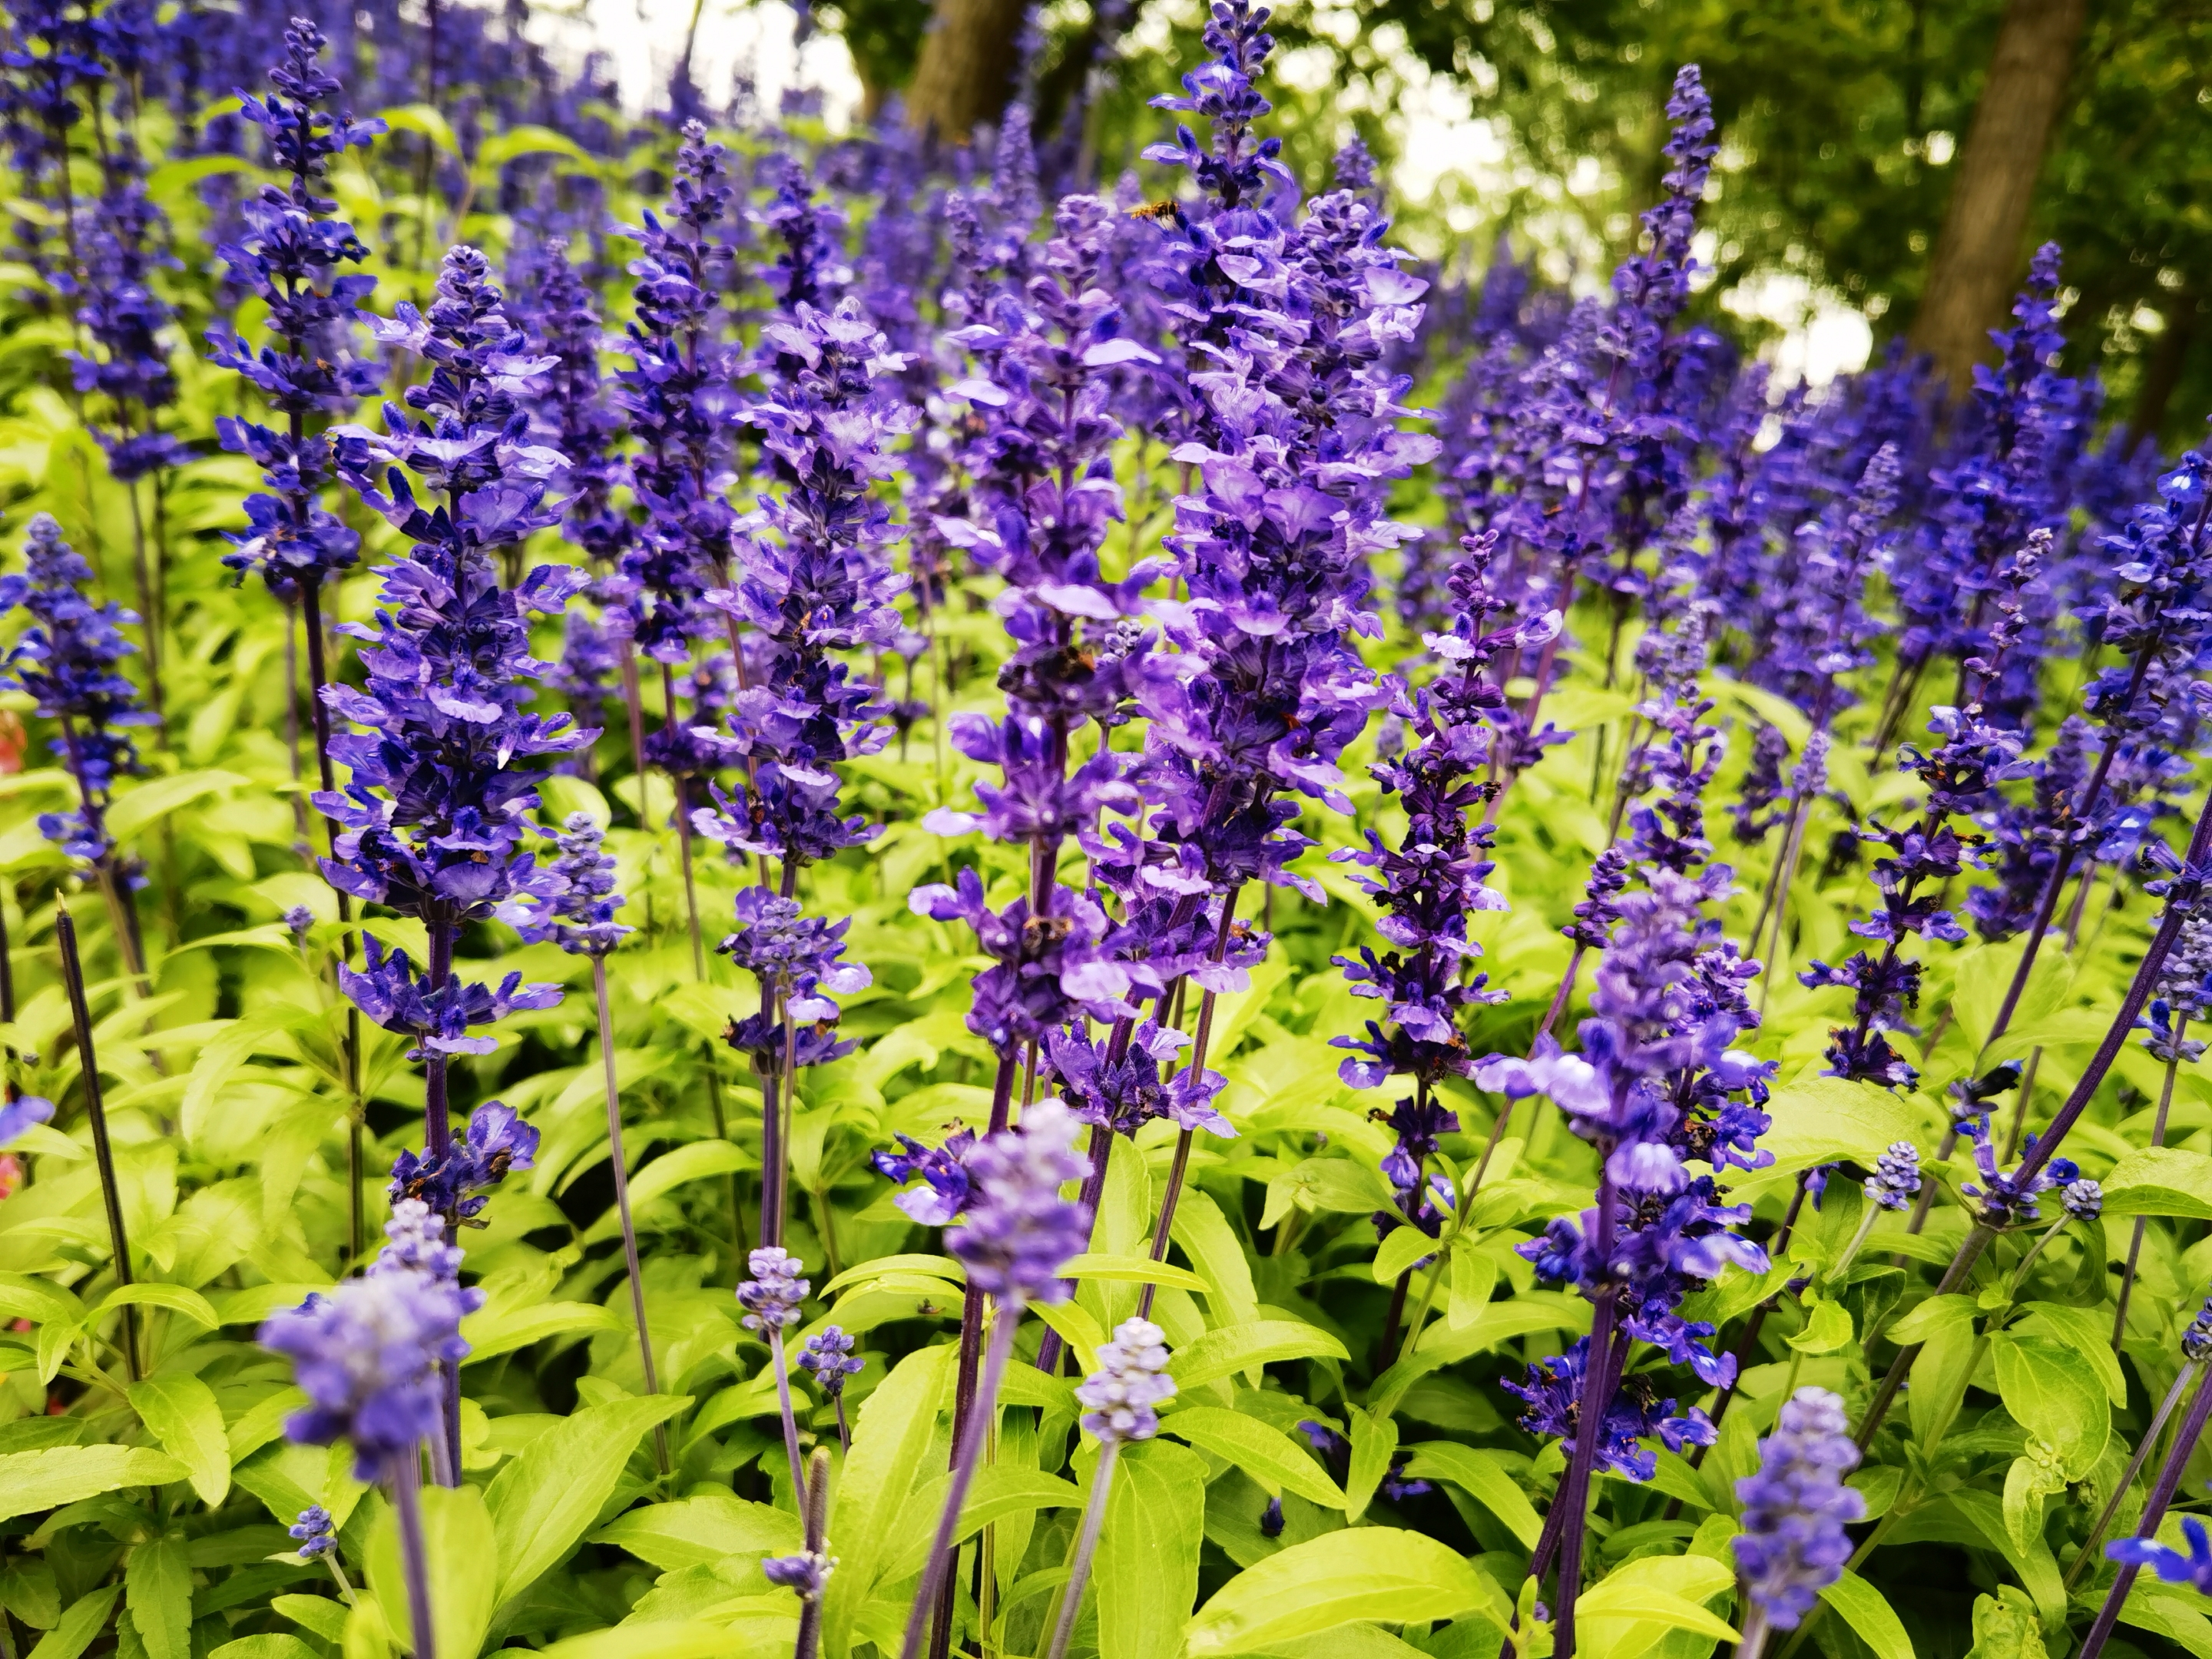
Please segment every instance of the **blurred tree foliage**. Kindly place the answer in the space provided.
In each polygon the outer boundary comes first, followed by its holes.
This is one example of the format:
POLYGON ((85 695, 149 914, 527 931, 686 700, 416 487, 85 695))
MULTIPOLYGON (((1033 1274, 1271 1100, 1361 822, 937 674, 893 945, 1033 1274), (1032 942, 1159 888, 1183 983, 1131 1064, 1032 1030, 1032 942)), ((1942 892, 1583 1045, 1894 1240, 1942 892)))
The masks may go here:
MULTIPOLYGON (((1269 88, 1288 109, 1289 159, 1312 184, 1325 179, 1328 156, 1354 129, 1387 161, 1408 89, 1456 88, 1499 131, 1507 156, 1479 194, 1447 179, 1434 200, 1398 204, 1407 235, 1480 265, 1498 232, 1581 253, 1587 268, 1614 261, 1636 234, 1635 211, 1656 190, 1666 91, 1679 63, 1702 64, 1724 137, 1709 217, 1717 279, 1703 303, 1765 273, 1791 272, 1838 291, 1866 313, 1879 343, 1910 327, 2004 3, 1998 0, 1359 0, 1278 9, 1286 83, 1269 88)), ((2055 236, 2065 247, 2073 361, 2102 369, 2114 415, 2172 442, 2195 442, 2212 403, 2212 0, 2093 0, 2063 119, 2045 162, 2021 269, 2033 242, 2055 236)), ((1073 132, 1065 118, 1094 61, 1109 72, 1088 124, 1094 151, 1109 173, 1132 161, 1164 118, 1145 104, 1193 54, 1201 11, 1194 0, 1139 0, 1109 43, 1085 0, 1057 0, 1042 13, 1046 46, 1033 70, 1041 137, 1073 132)), ((842 0, 823 21, 843 29, 870 88, 896 89, 910 75, 925 23, 914 0, 842 0)))

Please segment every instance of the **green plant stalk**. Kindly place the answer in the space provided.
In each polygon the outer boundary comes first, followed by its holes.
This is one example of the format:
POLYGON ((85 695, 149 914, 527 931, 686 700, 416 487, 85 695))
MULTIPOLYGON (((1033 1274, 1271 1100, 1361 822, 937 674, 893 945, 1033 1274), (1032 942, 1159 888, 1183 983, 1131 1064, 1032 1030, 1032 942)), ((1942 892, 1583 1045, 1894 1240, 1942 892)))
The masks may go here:
MULTIPOLYGON (((124 1287, 134 1283, 117 1175, 102 1095, 91 1018, 74 920, 64 902, 56 899, 55 929, 64 981, 79 1054, 80 1075, 92 1132, 117 1284, 124 1287)), ((133 1383, 142 1379, 136 1305, 126 1302, 121 1309, 124 1339, 122 1346, 126 1371, 133 1383)))
MULTIPOLYGON (((646 1394, 659 1393, 642 1283, 641 1258, 629 1200, 605 954, 594 953, 592 958, 598 1025, 602 1055, 605 1100, 611 1144, 612 1174, 646 1394)), ((665 1424, 656 1423, 653 1431, 657 1468, 662 1477, 669 1475, 672 1468, 665 1424)))
POLYGON ((1074 1631, 1105 1516, 1109 1489, 1120 1449, 1119 1440, 1103 1443, 1093 1476, 1092 1487, 1070 1559, 1068 1581, 1063 1591, 1060 1609, 1044 1659, 1062 1659, 1074 1631))

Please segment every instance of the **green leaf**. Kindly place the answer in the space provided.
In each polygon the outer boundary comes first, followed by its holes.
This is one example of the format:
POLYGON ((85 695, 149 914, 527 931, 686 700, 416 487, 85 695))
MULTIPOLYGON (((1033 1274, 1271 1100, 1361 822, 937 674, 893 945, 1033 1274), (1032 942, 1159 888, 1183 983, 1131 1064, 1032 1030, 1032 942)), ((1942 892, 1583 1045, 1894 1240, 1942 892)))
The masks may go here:
MULTIPOLYGON (((432 1485, 419 1491, 435 1650, 439 1656, 475 1656, 481 1650, 495 1607, 495 1577, 488 1569, 497 1558, 496 1540, 483 1494, 472 1487, 447 1488, 432 1485)), ((403 1646, 416 1650, 394 1507, 383 1507, 368 1541, 367 1567, 369 1587, 393 1634, 403 1646)))
POLYGON ((712 1565, 733 1556, 788 1553, 800 1547, 799 1521, 793 1513, 718 1492, 629 1510, 593 1535, 592 1542, 617 1547, 665 1572, 696 1565, 712 1565))
POLYGON ((96 1588, 71 1604, 52 1631, 46 1633, 30 1652, 29 1659, 77 1659, 106 1626, 107 1620, 121 1587, 111 1584, 96 1588))
MULTIPOLYGON (((1597 1626, 1644 1624, 1692 1632, 1699 1636, 1725 1642, 1738 1641, 1738 1633, 1725 1620, 1686 1596, 1650 1583, 1638 1583, 1618 1574, 1610 1576, 1577 1599, 1577 1620, 1597 1626)), ((1596 1652, 1632 1644, 1607 1640, 1593 1632, 1590 1650, 1596 1652)), ((1692 1558, 1682 1558, 1663 1563, 1668 1569, 1683 1566, 1692 1558)))
MULTIPOLYGON (((2143 1594, 2131 1594, 2118 1615, 2119 1621, 2161 1635, 2197 1659, 2212 1659, 2212 1623, 2199 1608, 2172 1595, 2158 1595, 2154 1590, 2143 1594)), ((2039 1651, 2032 1659, 2044 1659, 2039 1651)))
POLYGON ((426 104, 390 107, 377 112, 391 132, 411 132, 428 138, 440 149, 458 159, 460 154, 459 143, 448 122, 437 107, 426 104))
POLYGON ((1907 1398, 1911 1431, 1923 1450, 1932 1451, 1935 1437, 1942 1433, 1954 1418, 1964 1390, 1977 1364, 1981 1344, 1970 1321, 1946 1322, 1927 1338, 1912 1364, 1907 1398))
POLYGON ((1937 1331, 1971 1323, 1976 1313, 1974 1299, 1963 1294, 1953 1293, 1928 1298, 1887 1328, 1887 1336, 1900 1346, 1924 1342, 1937 1331))
POLYGON ((1216 1328, 1182 1346, 1172 1361, 1170 1371, 1183 1391, 1252 1366, 1285 1359, 1315 1358, 1349 1358, 1347 1352, 1334 1336, 1316 1327, 1294 1321, 1260 1320, 1246 1324, 1216 1328))
POLYGON ((1451 1442, 1429 1442, 1415 1445, 1405 1472, 1409 1477, 1442 1480, 1456 1486, 1492 1512, 1525 1547, 1533 1549, 1541 1533, 1541 1522, 1525 1495, 1508 1474, 1501 1459, 1494 1453, 1451 1442))
POLYGON ((921 1349, 902 1358, 861 1407, 838 1487, 835 1521, 840 1569, 831 1578, 823 1608, 824 1650, 834 1656, 849 1650, 855 1624, 878 1579, 881 1565, 893 1548, 890 1530, 917 1478, 927 1478, 939 1405, 947 1392, 954 1350, 951 1344, 921 1349))
POLYGON ((1856 1574, 1845 1569, 1837 1582, 1821 1589, 1818 1594, 1873 1651, 1876 1659, 1916 1659, 1912 1643, 1887 1598, 1856 1574))
MULTIPOLYGON (((720 1175, 758 1168, 759 1159, 728 1141, 709 1139, 679 1146, 643 1165, 629 1181, 629 1195, 634 1212, 680 1185, 720 1175)), ((619 1236, 619 1210, 611 1209, 586 1233, 586 1243, 619 1236)))
MULTIPOLYGON (((1968 1659, 2047 1659, 2040 1620, 2033 1600, 2014 1585, 2001 1584, 1995 1594, 1978 1595, 1973 1605, 1972 1628, 1973 1642, 1968 1659)), ((2141 1604, 2142 1598, 2131 1595, 2120 1614, 2122 1622, 2130 1622, 2130 1610, 2141 1604)))
POLYGON ((1471 1329, 1484 1317, 1490 1305, 1498 1271, 1495 1255, 1478 1249, 1470 1239, 1463 1236, 1454 1243, 1450 1256, 1447 1327, 1455 1333, 1471 1329))
POLYGON ((1789 1347, 1811 1355, 1832 1352, 1852 1344, 1855 1327, 1848 1310, 1838 1303, 1823 1300, 1813 1303, 1805 1328, 1787 1339, 1789 1347))
POLYGON ((461 1364, 470 1365, 532 1345, 549 1337, 583 1331, 630 1331, 628 1316, 606 1306, 586 1303, 556 1302, 516 1306, 494 1304, 462 1320, 461 1336, 471 1344, 471 1351, 461 1364))
POLYGON ((1211 1296, 1211 1285, 1196 1273, 1145 1257, 1085 1252, 1069 1260, 1060 1270, 1062 1278, 1117 1282, 1147 1282, 1172 1286, 1211 1296))
POLYGON ((609 1402, 580 1411, 536 1438, 502 1467, 484 1497, 498 1544, 495 1603, 505 1603, 557 1563, 582 1538, 612 1492, 639 1438, 690 1404, 689 1397, 656 1395, 609 1402))
POLYGON ((2052 1448, 2060 1468, 2069 1479, 2081 1480, 2095 1465, 2109 1437, 2111 1408, 2096 1366, 2072 1346, 2051 1338, 2007 1331, 1997 1335, 1993 1346, 1993 1358, 2001 1398, 2014 1419, 2052 1448))
MULTIPOLYGON (((1187 1188, 1173 1218, 1172 1235, 1194 1267, 1210 1284, 1210 1316, 1224 1324, 1248 1323, 1258 1318, 1258 1298, 1250 1266, 1242 1243, 1211 1197, 1202 1192, 1187 1188)), ((1253 1371, 1249 1377, 1256 1387, 1258 1372, 1253 1371)))
POLYGON ((183 1315, 211 1331, 221 1324, 211 1304, 198 1292, 180 1285, 155 1282, 143 1282, 118 1285, 110 1290, 93 1313, 95 1318, 128 1304, 158 1308, 183 1315))
POLYGON ((35 1324, 61 1323, 78 1324, 87 1317, 82 1300, 66 1288, 22 1273, 0 1273, 0 1317, 27 1319, 35 1324))
POLYGON ((270 1601, 271 1610, 334 1645, 342 1642, 348 1613, 346 1605, 324 1595, 290 1594, 276 1595, 270 1601))
POLYGON ((219 1645, 210 1651, 207 1659, 319 1659, 315 1650, 298 1637, 279 1632, 244 1637, 219 1645))
POLYGON ((2167 1146, 2130 1150, 2118 1160, 2102 1184, 2106 1194, 2105 1214, 2115 1217, 2142 1215, 2212 1219, 2212 1157, 2167 1146))
POLYGON ((1356 1524, 1367 1508, 1383 1476, 1389 1472, 1390 1459, 1397 1446, 1400 1433, 1394 1419, 1369 1410, 1353 1409, 1348 1413, 1351 1448, 1344 1506, 1347 1522, 1356 1524))
POLYGON ((1244 1413, 1213 1407, 1193 1407, 1176 1411, 1163 1421, 1164 1431, 1224 1459, 1271 1491, 1284 1489, 1331 1510, 1344 1507, 1345 1494, 1307 1452, 1283 1431, 1244 1413))
POLYGON ((1489 1578, 1455 1552, 1424 1534, 1374 1526, 1333 1533, 1286 1548, 1231 1578, 1185 1626, 1186 1644, 1191 1656, 1254 1653, 1295 1638, 1364 1620, 1406 1624, 1455 1619, 1502 1600, 1502 1593, 1489 1578))
POLYGON ((167 1454, 149 1449, 96 1445, 76 1447, 54 1447, 0 1456, 0 1520, 43 1511, 120 1488, 162 1485, 187 1480, 186 1468, 167 1454))
POLYGON ((1765 1105, 1771 1126, 1760 1138, 1760 1149, 1774 1152, 1775 1162, 1759 1173, 1765 1177, 1784 1175, 1821 1164, 1853 1160, 1871 1166, 1886 1146, 1898 1139, 1918 1141, 1923 1127, 1920 1114, 1906 1101, 1872 1084, 1818 1077, 1802 1079, 1778 1090, 1765 1105))
POLYGON ((1395 1228, 1377 1249, 1371 1270, 1374 1281, 1379 1285, 1393 1285, 1401 1274, 1410 1272, 1416 1262, 1436 1253, 1437 1242, 1417 1228, 1395 1228))
POLYGON ((225 789, 252 787, 252 780, 238 774, 216 769, 182 772, 147 781, 118 797, 106 816, 107 830, 118 841, 128 840, 147 825, 205 796, 225 789))
POLYGON ((627 1624, 571 1638, 537 1650, 532 1659, 723 1659, 738 1650, 730 1626, 697 1622, 627 1624))
POLYGON ((477 159, 478 167, 497 168, 522 155, 549 153, 558 154, 588 167, 592 159, 574 140, 559 132, 542 126, 522 125, 507 129, 485 140, 477 159))
POLYGON ((210 1387, 195 1376, 173 1375, 149 1378, 131 1385, 128 1391, 131 1405, 165 1449, 188 1470, 194 1492, 211 1508, 220 1505, 229 1487, 231 1459, 221 1410, 210 1387))
POLYGON ((2108 1400, 2116 1407, 2124 1407, 2128 1396, 2127 1382, 2111 1343, 2112 1319, 2100 1310, 2045 1302, 2033 1302, 2022 1305, 2022 1319, 2014 1328, 2026 1334, 2040 1334, 2052 1336, 2092 1364, 2102 1382, 2108 1400))
POLYGON ((1206 1467, 1195 1454, 1179 1445, 1156 1441, 1125 1447, 1114 1468, 1093 1576, 1101 1653, 1119 1659, 1180 1659, 1184 1622, 1197 1596, 1205 1506, 1206 1467))
POLYGON ((149 1659, 191 1659, 191 1585, 185 1545, 180 1539, 164 1537, 139 1545, 131 1552, 125 1569, 125 1595, 131 1620, 143 1644, 149 1659))
MULTIPOLYGON (((957 1526, 956 1542, 966 1540, 987 1525, 1044 1508, 1075 1508, 1081 1504, 1084 1496, 1073 1483, 1036 1470, 988 1464, 975 1471, 957 1526)), ((896 1548, 878 1571, 880 1583, 896 1583, 919 1574, 924 1567, 950 1486, 951 1475, 946 1471, 915 1489, 907 1500, 893 1534, 896 1548)))

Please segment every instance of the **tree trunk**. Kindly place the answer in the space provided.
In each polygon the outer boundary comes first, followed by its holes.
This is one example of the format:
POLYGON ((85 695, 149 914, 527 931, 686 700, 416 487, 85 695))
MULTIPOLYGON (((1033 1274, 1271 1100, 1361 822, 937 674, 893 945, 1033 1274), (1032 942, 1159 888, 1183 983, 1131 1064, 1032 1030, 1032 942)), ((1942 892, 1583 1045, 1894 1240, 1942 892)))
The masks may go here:
POLYGON ((2035 186, 2069 82, 2086 19, 2087 0, 2008 0, 1982 94, 1958 163, 1958 173, 1911 332, 1914 343, 1931 355, 1957 397, 1971 387, 1972 366, 1990 354, 1988 331, 2000 324, 2022 264, 2024 237, 2035 186))
POLYGON ((938 0, 908 96, 908 116, 913 127, 952 144, 964 142, 978 124, 997 121, 1012 96, 1025 0, 938 0))
POLYGON ((2163 424, 2169 403, 2180 381, 2200 322, 2198 301, 2194 294, 2185 291, 2175 295, 2165 307, 2166 326, 2156 337, 2148 360, 2130 422, 2130 441, 2139 445, 2145 438, 2156 438, 2163 424))

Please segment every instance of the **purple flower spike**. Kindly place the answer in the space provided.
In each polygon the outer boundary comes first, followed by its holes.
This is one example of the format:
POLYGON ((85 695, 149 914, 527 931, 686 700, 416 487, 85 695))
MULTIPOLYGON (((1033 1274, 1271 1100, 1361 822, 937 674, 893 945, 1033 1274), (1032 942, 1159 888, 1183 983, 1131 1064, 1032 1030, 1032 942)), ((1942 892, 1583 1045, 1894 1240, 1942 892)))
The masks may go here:
POLYGON ((633 929, 613 920, 613 912, 626 902, 615 890, 616 860, 603 851, 605 831, 587 813, 579 812, 569 815, 556 842, 560 855, 545 871, 547 891, 533 892, 514 902, 504 913, 528 944, 551 940, 569 954, 604 957, 633 929))
POLYGON ((326 1509, 319 1505, 312 1505, 300 1512, 295 1523, 288 1528, 288 1534, 298 1542, 297 1553, 311 1560, 335 1550, 337 1542, 333 1528, 333 1518, 326 1509))
POLYGON ((473 1112, 465 1135, 456 1139, 443 1156, 421 1156, 404 1149, 395 1163, 388 1194, 396 1206, 407 1200, 420 1200, 439 1214, 453 1216, 460 1224, 483 1224, 474 1220, 489 1201, 484 1194, 508 1175, 531 1170, 540 1139, 539 1132, 501 1102, 490 1102, 473 1112))
POLYGON ((744 1312, 740 1322, 745 1328, 764 1334, 782 1329, 798 1322, 799 1307, 810 1291, 810 1282, 800 1276, 805 1263, 780 1247, 766 1247, 753 1250, 747 1260, 751 1279, 738 1287, 735 1295, 744 1312))
POLYGON ((969 1291, 988 1294, 1010 1305, 1001 1317, 1012 1317, 1023 1302, 1064 1302, 1073 1286, 1059 1277, 1063 1264, 1086 1248, 1091 1218, 1086 1206, 1060 1198, 1060 1187, 1084 1176, 1088 1164, 1073 1151, 1075 1121, 1060 1102, 1048 1097, 1027 1109, 1018 1126, 987 1135, 967 1160, 975 1194, 959 1225, 947 1232, 946 1247, 965 1265, 969 1291))
POLYGON ((25 1094, 16 1096, 0 1107, 0 1149, 11 1145, 33 1126, 51 1121, 54 1112, 53 1103, 45 1097, 25 1094))
POLYGON ((802 1348, 797 1363, 811 1376, 826 1397, 834 1400, 842 1395, 848 1378, 862 1371, 865 1364, 854 1352, 854 1338, 840 1328, 832 1324, 808 1338, 802 1348))
POLYGON ((1837 1582, 1854 1547, 1844 1528, 1864 1515, 1864 1498, 1842 1481, 1860 1460, 1841 1398, 1826 1389, 1802 1388, 1783 1406, 1777 1432, 1760 1443, 1761 1468, 1735 1483, 1743 1506, 1743 1531, 1734 1541, 1735 1558, 1757 1614, 1775 1629, 1794 1629, 1814 1606, 1820 1590, 1837 1582))
POLYGON ((1148 1018, 1137 1027, 1121 1059, 1112 1060, 1110 1042, 1093 1039, 1080 1024, 1052 1032, 1046 1041, 1047 1062, 1060 1084, 1062 1098, 1079 1121, 1133 1137, 1146 1122, 1166 1118, 1183 1129, 1200 1130, 1233 1139, 1237 1132, 1212 1103, 1226 1082, 1223 1075, 1209 1069, 1194 1075, 1188 1065, 1177 1066, 1177 1055, 1192 1042, 1188 1036, 1148 1018))
POLYGON ((942 1227, 964 1213, 975 1194, 969 1162, 977 1140, 973 1132, 961 1127, 950 1133, 940 1147, 931 1148, 902 1133, 895 1136, 902 1150, 898 1152, 878 1151, 872 1154, 872 1167, 887 1178, 902 1186, 920 1176, 925 1184, 921 1189, 899 1194, 894 1203, 921 1225, 942 1227))
POLYGON ((912 910, 940 921, 966 921, 995 964, 977 976, 967 1027, 1004 1054, 1029 1042, 1044 1042, 1080 1013, 1102 1020, 1135 1016, 1136 1010, 1124 1000, 1139 978, 1134 969, 1114 957, 1107 944, 1111 923, 1093 901, 1056 884, 1047 889, 1045 912, 1034 915, 1025 896, 997 912, 988 907, 981 878, 973 868, 962 869, 956 886, 933 884, 916 889, 908 900, 912 910))
POLYGON ((1102 1443, 1124 1443, 1152 1438, 1159 1429, 1155 1407, 1176 1395, 1176 1384, 1165 1372, 1170 1358, 1159 1328, 1139 1317, 1125 1320, 1097 1352, 1098 1369, 1075 1389, 1077 1401, 1085 1407, 1080 1426, 1102 1443))

